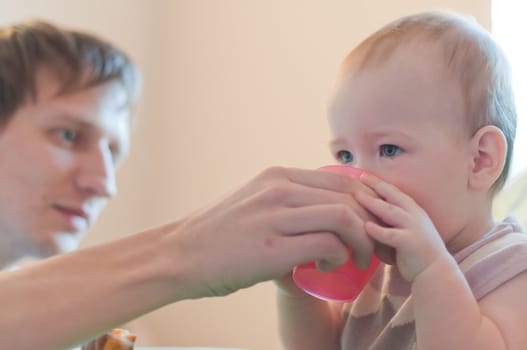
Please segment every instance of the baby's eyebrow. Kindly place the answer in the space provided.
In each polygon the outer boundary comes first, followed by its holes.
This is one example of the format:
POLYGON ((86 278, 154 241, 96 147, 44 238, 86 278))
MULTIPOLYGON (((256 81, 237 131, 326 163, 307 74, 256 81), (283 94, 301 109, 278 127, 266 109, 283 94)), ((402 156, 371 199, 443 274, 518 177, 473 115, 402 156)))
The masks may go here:
POLYGON ((374 131, 366 134, 367 137, 372 138, 380 138, 389 136, 392 137, 410 138, 412 136, 411 135, 403 130, 397 129, 387 129, 389 130, 384 130, 374 131))
POLYGON ((340 147, 338 146, 342 147, 346 146, 347 142, 342 138, 337 138, 335 139, 329 141, 328 145, 331 148, 340 147))

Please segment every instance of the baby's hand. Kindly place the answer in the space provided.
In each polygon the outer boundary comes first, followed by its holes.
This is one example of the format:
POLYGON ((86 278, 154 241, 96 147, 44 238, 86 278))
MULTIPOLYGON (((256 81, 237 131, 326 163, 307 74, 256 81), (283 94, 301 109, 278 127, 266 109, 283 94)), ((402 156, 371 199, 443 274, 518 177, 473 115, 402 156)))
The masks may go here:
POLYGON ((376 198, 361 191, 354 194, 358 202, 385 224, 381 225, 368 220, 365 224, 365 231, 375 240, 388 246, 393 247, 396 251, 396 264, 403 277, 409 282, 413 282, 416 277, 442 255, 448 253, 440 236, 428 215, 413 199, 393 186, 369 174, 365 174, 360 177, 362 182, 374 190, 380 198, 376 198))

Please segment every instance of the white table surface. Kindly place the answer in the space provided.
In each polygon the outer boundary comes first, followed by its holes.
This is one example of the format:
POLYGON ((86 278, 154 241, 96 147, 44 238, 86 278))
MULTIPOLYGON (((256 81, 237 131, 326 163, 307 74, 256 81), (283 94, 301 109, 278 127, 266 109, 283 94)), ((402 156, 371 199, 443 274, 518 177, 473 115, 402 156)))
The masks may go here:
MULTIPOLYGON (((135 349, 133 350, 246 350, 244 349, 236 348, 214 347, 170 347, 172 346, 164 347, 145 347, 137 346, 133 348, 135 349)), ((75 348, 71 350, 80 350, 80 348, 75 348)))
POLYGON ((229 348, 211 347, 135 347, 136 350, 244 350, 242 349, 229 348))

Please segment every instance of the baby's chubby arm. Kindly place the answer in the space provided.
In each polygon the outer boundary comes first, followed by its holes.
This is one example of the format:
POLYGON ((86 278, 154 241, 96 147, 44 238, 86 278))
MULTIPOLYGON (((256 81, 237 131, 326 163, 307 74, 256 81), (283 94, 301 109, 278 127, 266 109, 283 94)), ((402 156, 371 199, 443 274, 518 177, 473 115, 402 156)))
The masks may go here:
MULTIPOLYGON (((308 295, 296 287, 297 292, 285 291, 280 285, 277 290, 278 318, 279 331, 284 349, 291 350, 317 350, 321 349, 330 350, 336 350, 340 349, 340 332, 342 320, 341 312, 342 304, 338 303, 332 303, 320 300, 308 295)), ((290 279, 289 281, 280 283, 293 283, 290 279)))
POLYGON ((481 312, 489 318, 499 329, 505 339, 506 349, 513 350, 527 349, 527 334, 525 331, 525 325, 527 325, 527 304, 525 301, 525 292, 527 289, 527 272, 522 273, 483 298, 479 303, 481 312))
MULTIPOLYGON (((342 326, 342 303, 333 303, 320 300, 308 295, 295 285, 290 272, 275 281, 277 288, 278 318, 280 336, 285 350, 292 350, 325 350, 340 349, 340 337, 342 326)), ((349 177, 344 177, 348 182, 349 196, 345 201, 348 207, 347 211, 342 211, 338 216, 342 226, 349 228, 338 237, 345 245, 353 247, 356 254, 353 255, 355 264, 365 267, 369 265, 369 260, 373 253, 374 243, 363 230, 365 220, 376 220, 363 207, 356 202, 352 194, 358 191, 365 191, 372 196, 376 196, 372 190, 358 181, 349 177)), ((348 256, 340 261, 318 261, 319 268, 330 269, 347 262, 348 256)))
POLYGON ((524 329, 527 322, 527 309, 525 301, 525 290, 527 290, 527 274, 523 273, 497 289, 478 302, 474 297, 461 271, 455 262, 444 259, 439 259, 415 278, 412 287, 418 345, 419 349, 447 349, 515 350, 527 349, 527 337, 524 329))
POLYGON ((420 350, 451 349, 476 350, 518 350, 527 348, 527 338, 519 325, 525 325, 527 321, 527 307, 521 305, 521 291, 527 288, 527 277, 523 275, 508 283, 486 297, 478 304, 463 274, 455 260, 447 250, 440 236, 427 214, 411 198, 392 186, 372 176, 362 175, 361 181, 372 188, 382 199, 375 198, 361 193, 355 193, 357 201, 387 224, 382 226, 372 222, 365 223, 365 230, 374 239, 396 249, 397 266, 403 277, 412 283, 413 304, 416 328, 417 345, 420 350))

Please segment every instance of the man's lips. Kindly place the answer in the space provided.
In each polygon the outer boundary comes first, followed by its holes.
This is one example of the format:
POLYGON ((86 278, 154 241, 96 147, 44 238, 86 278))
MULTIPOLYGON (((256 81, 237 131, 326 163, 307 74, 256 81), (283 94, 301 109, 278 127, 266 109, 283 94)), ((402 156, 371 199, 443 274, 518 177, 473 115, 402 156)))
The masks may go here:
POLYGON ((84 219, 89 222, 90 216, 85 210, 80 207, 69 206, 65 205, 55 205, 54 207, 61 212, 67 215, 79 217, 84 219))

